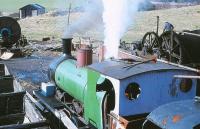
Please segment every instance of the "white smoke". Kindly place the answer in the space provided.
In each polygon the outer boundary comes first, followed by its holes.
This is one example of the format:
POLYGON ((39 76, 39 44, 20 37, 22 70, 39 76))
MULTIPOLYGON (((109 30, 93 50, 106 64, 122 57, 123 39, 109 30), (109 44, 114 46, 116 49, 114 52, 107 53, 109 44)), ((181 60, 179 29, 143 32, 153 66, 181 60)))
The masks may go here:
POLYGON ((81 5, 83 6, 85 11, 84 12, 79 19, 68 26, 67 26, 65 31, 63 37, 67 38, 68 37, 74 37, 72 36, 76 33, 79 34, 83 34, 87 32, 89 29, 94 28, 98 28, 99 25, 103 23, 102 14, 103 11, 102 2, 101 0, 93 0, 89 1, 85 5, 81 5))
POLYGON ((105 25, 104 26, 105 30, 104 31, 104 39, 105 53, 105 57, 106 59, 112 57, 117 58, 118 56, 118 49, 120 41, 120 40, 124 34, 127 30, 130 24, 133 23, 133 18, 135 14, 138 10, 139 6, 140 3, 144 1, 145 0, 103 0, 104 11, 103 14, 103 21, 105 25))

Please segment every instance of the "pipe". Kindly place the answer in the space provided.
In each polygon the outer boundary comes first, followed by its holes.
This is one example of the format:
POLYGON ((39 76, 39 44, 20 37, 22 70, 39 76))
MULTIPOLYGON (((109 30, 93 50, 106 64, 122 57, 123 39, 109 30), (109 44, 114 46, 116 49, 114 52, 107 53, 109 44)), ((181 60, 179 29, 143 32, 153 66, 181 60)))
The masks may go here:
POLYGON ((191 79, 200 79, 200 76, 196 76, 184 75, 174 75, 174 78, 184 78, 188 79, 186 78, 191 79))
POLYGON ((63 54, 65 54, 71 56, 72 40, 74 38, 64 38, 62 39, 63 49, 63 54))
MULTIPOLYGON (((181 64, 176 64, 171 62, 159 59, 157 59, 157 62, 161 62, 167 64, 173 65, 174 66, 183 68, 189 70, 200 73, 200 70, 186 66, 180 65, 181 64)), ((119 53, 125 54, 131 58, 136 59, 143 60, 144 58, 147 59, 144 57, 138 57, 140 56, 133 55, 129 53, 119 50, 119 53)))

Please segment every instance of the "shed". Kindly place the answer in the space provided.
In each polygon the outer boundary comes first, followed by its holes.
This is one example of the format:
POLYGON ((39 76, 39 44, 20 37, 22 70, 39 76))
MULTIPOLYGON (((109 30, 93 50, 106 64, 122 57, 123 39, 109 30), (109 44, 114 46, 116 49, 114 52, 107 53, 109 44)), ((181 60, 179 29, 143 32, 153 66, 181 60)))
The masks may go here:
POLYGON ((20 19, 28 17, 37 16, 45 13, 45 7, 42 6, 38 4, 29 4, 19 9, 20 19))

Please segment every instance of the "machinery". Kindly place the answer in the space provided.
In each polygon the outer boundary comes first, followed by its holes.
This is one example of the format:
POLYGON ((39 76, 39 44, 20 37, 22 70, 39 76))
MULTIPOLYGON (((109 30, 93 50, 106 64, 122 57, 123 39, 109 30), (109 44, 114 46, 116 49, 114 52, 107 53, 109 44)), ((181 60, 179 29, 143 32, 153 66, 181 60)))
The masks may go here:
POLYGON ((0 39, 0 44, 2 47, 11 48, 13 45, 14 44, 20 39, 21 35, 21 30, 20 26, 16 20, 10 17, 0 17, 0 37, 1 41, 0 39))
POLYGON ((159 35, 158 31, 159 29, 159 16, 157 16, 157 30, 155 33, 154 31, 148 32, 144 35, 141 42, 139 41, 132 43, 127 43, 124 41, 120 43, 120 48, 121 48, 130 52, 135 55, 143 57, 147 57, 152 55, 156 55, 158 59, 160 59, 172 62, 178 64, 186 65, 187 66, 197 68, 200 66, 200 58, 198 57, 200 54, 199 50, 200 48, 200 43, 199 45, 200 39, 200 30, 191 30, 193 31, 185 30, 180 32, 174 31, 174 27, 171 23, 167 22, 166 21, 163 30, 163 32, 159 35))
POLYGON ((155 32, 147 32, 144 36, 142 40, 142 46, 144 55, 149 54, 153 55, 156 54, 158 58, 162 59, 179 64, 183 64, 188 66, 197 67, 199 66, 200 62, 200 60, 198 56, 200 54, 199 52, 200 44, 199 45, 200 38, 200 34, 199 30, 187 31, 178 32, 174 31, 174 27, 171 23, 167 22, 166 22, 164 26, 163 32, 159 37, 158 33, 159 21, 159 17, 157 17, 157 31, 155 32))
POLYGON ((21 30, 20 26, 16 20, 10 17, 7 17, 3 16, 5 17, 0 17, 0 44, 1 52, 0 54, 1 56, 4 52, 8 51, 14 54, 14 56, 21 56, 22 54, 19 48, 17 47, 22 46, 24 46, 27 42, 26 38, 25 37, 21 35, 21 30), (15 48, 13 47, 15 44, 15 48))
POLYGON ((47 110, 48 109, 62 120, 71 120, 64 123, 69 128, 93 128, 104 129, 133 128, 140 129, 147 115, 156 108, 166 103, 188 99, 192 99, 196 94, 197 79, 193 79, 187 80, 173 77, 177 75, 190 75, 195 76, 199 73, 193 69, 181 66, 178 66, 161 62, 155 62, 155 60, 145 60, 123 59, 119 60, 115 59, 106 60, 98 63, 92 63, 92 51, 88 48, 78 50, 78 55, 76 60, 71 54, 71 39, 63 39, 63 55, 57 59, 53 61, 49 68, 49 76, 51 80, 56 86, 56 95, 50 96, 46 94, 36 94, 36 96, 44 99, 40 101, 46 106, 47 110), (62 101, 63 106, 55 106, 52 100, 55 96, 57 100, 62 101), (59 115, 59 110, 63 111, 62 115, 59 115), (52 103, 47 104, 48 102, 52 103))

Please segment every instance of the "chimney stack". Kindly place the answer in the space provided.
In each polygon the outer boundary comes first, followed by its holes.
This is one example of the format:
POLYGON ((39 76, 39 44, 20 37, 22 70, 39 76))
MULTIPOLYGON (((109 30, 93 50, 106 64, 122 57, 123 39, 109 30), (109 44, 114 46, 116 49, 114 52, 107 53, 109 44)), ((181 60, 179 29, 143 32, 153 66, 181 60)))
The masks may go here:
POLYGON ((63 53, 67 55, 71 56, 72 43, 72 39, 74 38, 63 38, 62 41, 63 49, 63 53))

